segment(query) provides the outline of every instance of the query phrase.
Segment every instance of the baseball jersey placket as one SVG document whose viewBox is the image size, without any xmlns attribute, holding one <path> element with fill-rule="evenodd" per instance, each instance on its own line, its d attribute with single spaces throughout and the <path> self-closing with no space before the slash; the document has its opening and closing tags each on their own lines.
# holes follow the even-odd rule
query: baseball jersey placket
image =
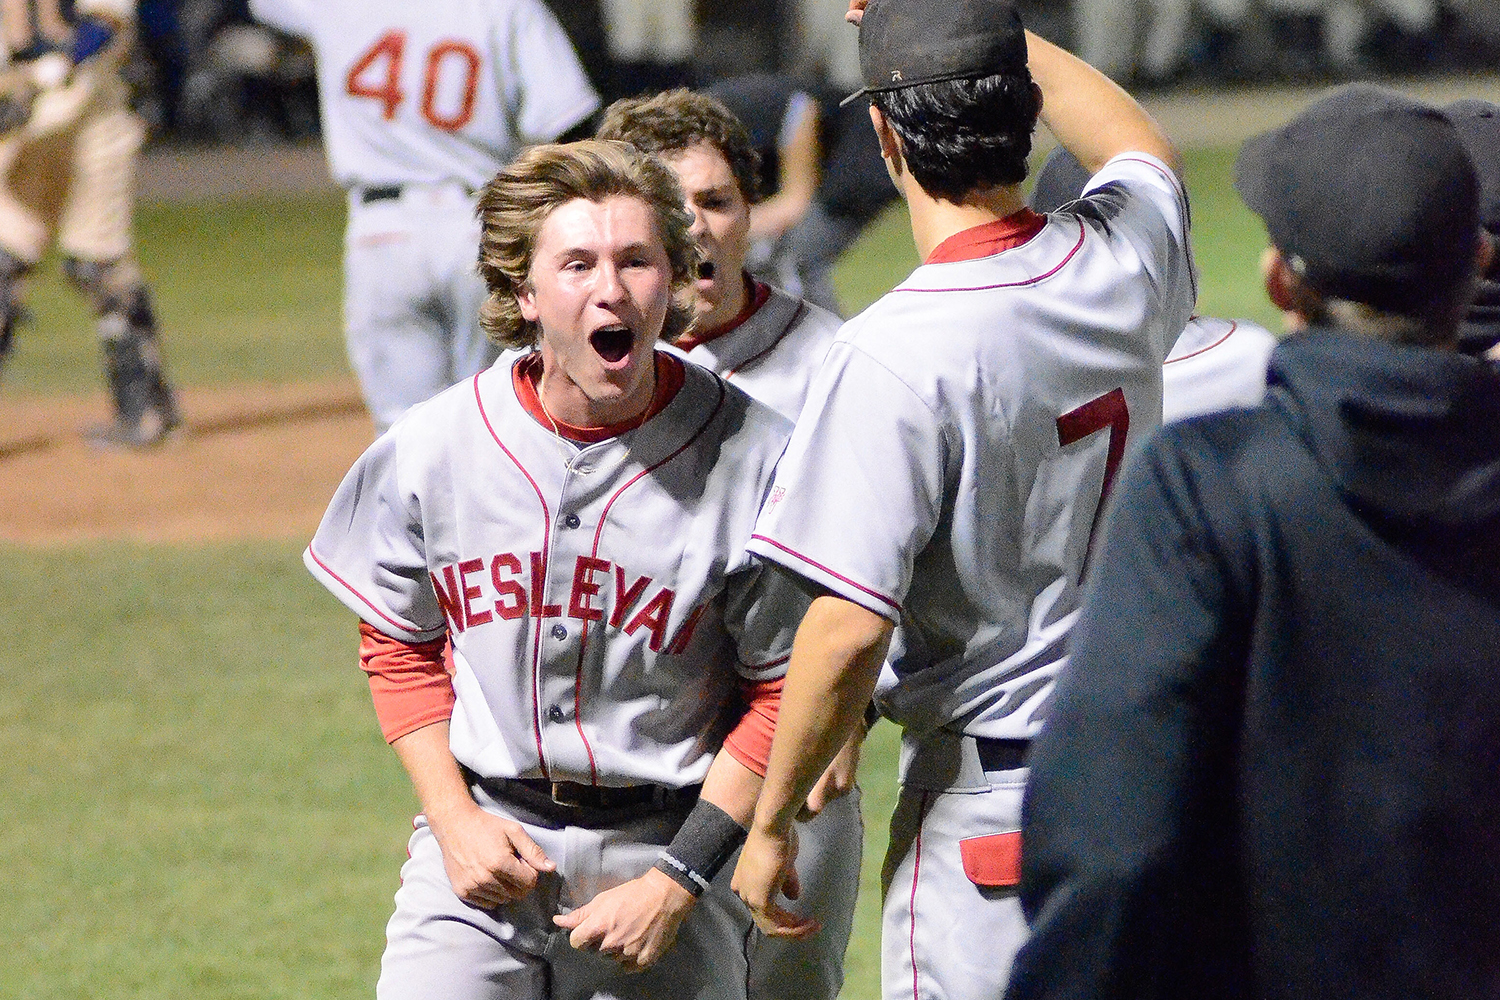
<svg viewBox="0 0 1500 1000">
<path fill-rule="evenodd" d="M 598 510 L 600 484 L 614 482 L 622 474 L 617 468 L 629 460 L 628 452 L 618 438 L 580 447 L 564 465 L 549 530 L 549 560 L 541 570 L 532 609 L 538 616 L 542 651 L 535 680 L 538 705 L 542 705 L 544 744 L 554 758 L 573 759 L 580 744 L 591 784 L 599 784 L 596 756 L 584 728 L 584 685 L 592 613 L 599 609 L 580 605 L 574 594 L 581 558 L 597 558 L 597 534 L 602 510 Z M 566 734 L 576 734 L 578 745 L 564 747 Z"/>
</svg>

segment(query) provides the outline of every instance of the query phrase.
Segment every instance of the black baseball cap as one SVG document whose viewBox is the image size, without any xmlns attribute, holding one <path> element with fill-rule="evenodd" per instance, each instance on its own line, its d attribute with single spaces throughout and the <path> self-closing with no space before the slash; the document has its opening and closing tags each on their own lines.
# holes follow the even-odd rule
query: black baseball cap
<svg viewBox="0 0 1500 1000">
<path fill-rule="evenodd" d="M 1500 240 L 1500 106 L 1476 99 L 1458 101 L 1444 110 L 1458 130 L 1468 150 L 1480 180 L 1482 226 Z M 1475 297 L 1460 333 L 1460 349 L 1477 354 L 1487 351 L 1500 342 L 1500 261 L 1479 281 Z"/>
<path fill-rule="evenodd" d="M 1383 88 L 1358 84 L 1343 87 L 1320 99 L 1282 127 L 1246 142 L 1236 164 L 1235 185 L 1247 205 L 1264 220 L 1271 240 L 1297 272 L 1321 295 L 1367 304 L 1384 312 L 1418 316 L 1450 295 L 1458 284 L 1471 278 L 1479 226 L 1479 183 L 1458 130 L 1442 111 Z"/>
<path fill-rule="evenodd" d="M 1028 57 L 1024 28 L 1016 5 L 1008 0 L 869 0 L 859 27 L 860 64 L 864 87 L 844 99 L 845 104 L 860 96 L 940 81 L 980 77 L 1026 69 Z"/>
</svg>

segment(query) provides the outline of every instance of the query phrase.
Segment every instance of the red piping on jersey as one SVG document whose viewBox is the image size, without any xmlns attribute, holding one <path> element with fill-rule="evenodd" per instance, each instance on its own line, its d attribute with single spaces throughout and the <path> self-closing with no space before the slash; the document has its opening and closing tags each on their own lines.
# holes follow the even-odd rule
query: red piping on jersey
<svg viewBox="0 0 1500 1000">
<path fill-rule="evenodd" d="M 309 545 L 307 552 L 317 564 L 321 568 L 331 577 L 355 596 L 381 618 L 401 631 L 410 632 L 420 631 L 400 622 L 390 617 L 328 566 Z"/>
<path fill-rule="evenodd" d="M 924 264 L 952 263 L 980 259 L 1010 250 L 1023 245 L 1040 233 L 1046 226 L 1046 218 L 1028 208 L 1023 209 L 1003 218 L 971 227 L 954 234 L 943 241 L 929 254 Z"/>
<path fill-rule="evenodd" d="M 727 395 L 724 381 L 716 378 L 719 395 L 714 407 L 708 416 L 685 442 L 672 453 L 651 466 L 646 467 L 617 489 L 606 502 L 601 513 L 591 552 L 592 557 L 597 558 L 602 532 L 611 508 L 625 491 L 641 479 L 674 459 L 694 443 L 714 420 L 722 408 Z M 583 730 L 581 721 L 582 711 L 581 693 L 589 624 L 586 619 L 582 624 L 578 665 L 575 674 L 575 725 L 589 757 L 591 784 L 598 785 L 597 769 L 591 746 Z"/>
<path fill-rule="evenodd" d="M 1135 156 L 1121 156 L 1121 160 L 1140 163 L 1152 169 L 1169 181 L 1172 186 L 1182 213 L 1185 232 L 1191 229 L 1191 206 L 1181 180 L 1169 170 L 1164 170 L 1161 165 Z M 1198 290 L 1198 276 L 1195 268 L 1190 266 L 1189 271 L 1195 298 Z"/>
<path fill-rule="evenodd" d="M 858 583 L 822 564 L 770 538 L 757 533 L 752 535 L 752 539 L 762 541 L 843 582 L 887 604 L 900 613 L 900 603 L 876 591 Z"/>
<path fill-rule="evenodd" d="M 1237 321 L 1230 321 L 1230 328 L 1220 339 L 1191 353 L 1174 358 L 1165 359 L 1164 364 L 1169 364 L 1193 358 L 1217 347 L 1226 341 L 1237 330 Z"/>
<path fill-rule="evenodd" d="M 479 375 L 475 374 L 472 381 L 476 403 L 481 418 L 496 444 L 515 465 L 535 491 L 543 511 L 542 561 L 544 580 L 532 582 L 541 592 L 549 574 L 551 517 L 550 510 L 542 492 L 534 479 L 514 455 L 503 443 L 494 428 L 485 409 L 479 389 Z M 539 614 L 534 623 L 534 644 L 531 682 L 532 686 L 534 732 L 539 766 L 544 776 L 550 778 L 543 747 L 540 717 L 539 678 L 540 647 L 543 619 Z"/>
<path fill-rule="evenodd" d="M 912 994 L 913 1000 L 920 1000 L 918 985 L 919 972 L 916 947 L 916 902 L 918 881 L 920 873 L 921 853 L 923 828 L 929 800 L 931 794 L 924 791 L 919 808 L 918 826 L 914 847 L 914 857 L 912 883 L 909 904 L 909 919 L 910 923 L 909 942 L 909 950 L 913 971 L 913 987 Z"/>
<path fill-rule="evenodd" d="M 731 378 L 740 370 L 755 363 L 775 349 L 790 332 L 797 322 L 807 311 L 806 301 L 798 304 L 797 311 L 770 345 L 733 368 L 726 370 L 722 376 L 727 379 Z"/>
<path fill-rule="evenodd" d="M 764 283 L 755 280 L 747 274 L 743 274 L 743 279 L 747 294 L 746 303 L 739 313 L 727 323 L 713 330 L 700 334 L 687 333 L 671 343 L 685 352 L 698 346 L 709 343 L 729 333 L 743 325 L 763 307 L 771 296 L 771 288 Z"/>
<path fill-rule="evenodd" d="M 1061 262 L 1045 273 L 1022 281 L 1002 283 L 980 286 L 953 288 L 920 288 L 898 287 L 889 294 L 904 292 L 916 293 L 981 291 L 1001 288 L 1020 287 L 1038 283 L 1052 276 L 1065 267 L 1083 246 L 1086 238 L 1086 229 L 1080 219 L 1078 223 L 1080 231 L 1078 241 Z"/>
</svg>

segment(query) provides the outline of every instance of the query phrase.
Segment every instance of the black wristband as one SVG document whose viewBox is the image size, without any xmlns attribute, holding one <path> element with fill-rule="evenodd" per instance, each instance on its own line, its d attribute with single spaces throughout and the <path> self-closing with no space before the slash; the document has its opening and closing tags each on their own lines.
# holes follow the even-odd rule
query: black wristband
<svg viewBox="0 0 1500 1000">
<path fill-rule="evenodd" d="M 721 809 L 700 797 L 670 844 L 663 850 L 655 867 L 675 880 L 696 898 L 707 888 L 711 880 L 746 839 L 747 830 Z"/>
</svg>

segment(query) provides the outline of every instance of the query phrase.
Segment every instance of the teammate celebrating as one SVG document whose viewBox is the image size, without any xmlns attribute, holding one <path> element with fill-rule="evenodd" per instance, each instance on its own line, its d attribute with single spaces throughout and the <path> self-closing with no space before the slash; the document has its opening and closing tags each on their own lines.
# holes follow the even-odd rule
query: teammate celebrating
<svg viewBox="0 0 1500 1000">
<path fill-rule="evenodd" d="M 251 0 L 251 12 L 267 23 L 308 40 L 315 50 L 326 152 L 334 179 L 348 190 L 344 310 L 348 354 L 378 431 L 388 428 L 408 407 L 491 365 L 497 353 L 475 321 L 486 290 L 472 268 L 478 237 L 473 193 L 527 145 L 555 140 L 584 122 L 599 104 L 563 31 L 540 0 L 439 0 L 418 4 L 345 0 Z"/>
<path fill-rule="evenodd" d="M 693 216 L 700 257 L 696 277 L 696 314 L 689 331 L 674 342 L 688 356 L 795 421 L 800 412 L 813 374 L 842 322 L 822 308 L 754 280 L 746 270 L 752 204 L 757 200 L 756 152 L 742 123 L 714 97 L 679 89 L 654 97 L 618 101 L 606 110 L 599 137 L 622 140 L 659 157 L 676 175 Z M 808 798 L 809 821 L 799 825 L 799 913 L 816 912 L 823 926 L 820 934 L 802 941 L 747 935 L 750 960 L 749 996 L 795 1000 L 834 999 L 842 986 L 844 960 L 858 888 L 863 833 L 854 781 L 861 739 L 852 739 Z"/>
<path fill-rule="evenodd" d="M 43 257 L 54 230 L 68 280 L 89 300 L 97 316 L 105 372 L 115 410 L 113 422 L 88 433 L 91 444 L 142 448 L 162 442 L 180 422 L 175 396 L 163 372 L 149 292 L 133 253 L 131 227 L 135 165 L 145 128 L 128 107 L 128 93 L 119 73 L 132 44 L 135 4 L 121 0 L 77 0 L 66 17 L 58 0 L 5 0 L 0 5 L 0 29 L 9 66 L 0 75 L 0 289 L 0 370 L 11 350 L 21 308 L 20 283 Z"/>
<path fill-rule="evenodd" d="M 751 559 L 744 548 L 791 423 L 706 370 L 656 349 L 657 337 L 685 329 L 694 254 L 681 192 L 667 169 L 623 143 L 593 141 L 531 149 L 483 190 L 481 268 L 491 293 L 481 321 L 506 347 L 536 346 L 513 364 L 495 366 L 416 409 L 369 449 L 342 484 L 305 557 L 311 572 L 363 619 L 361 653 L 383 729 L 409 772 L 423 807 L 403 870 L 378 992 L 381 997 L 732 997 L 745 995 L 744 914 L 715 872 L 740 844 L 758 790 L 792 629 L 808 603 L 799 581 Z M 443 663 L 451 639 L 452 675 Z"/>
<path fill-rule="evenodd" d="M 1195 296 L 1187 207 L 1170 142 L 1130 97 L 1080 60 L 1025 32 L 1013 5 L 995 0 L 872 0 L 860 30 L 861 64 L 884 157 L 908 205 L 922 267 L 841 331 L 818 373 L 750 549 L 824 588 L 798 631 L 767 777 L 734 883 L 767 934 L 797 936 L 814 927 L 776 902 L 797 851 L 791 825 L 799 804 L 860 717 L 890 652 L 879 705 L 905 729 L 900 794 L 884 871 L 883 977 L 887 997 L 995 997 L 1026 928 L 1015 894 L 1025 752 L 1041 726 L 1077 606 L 1090 540 L 1113 475 L 1131 441 L 1159 421 L 1163 357 L 1189 317 Z M 1043 218 L 1026 209 L 1021 188 L 1038 111 L 1063 145 L 1094 173 L 1089 194 L 1069 212 Z"/>
</svg>

